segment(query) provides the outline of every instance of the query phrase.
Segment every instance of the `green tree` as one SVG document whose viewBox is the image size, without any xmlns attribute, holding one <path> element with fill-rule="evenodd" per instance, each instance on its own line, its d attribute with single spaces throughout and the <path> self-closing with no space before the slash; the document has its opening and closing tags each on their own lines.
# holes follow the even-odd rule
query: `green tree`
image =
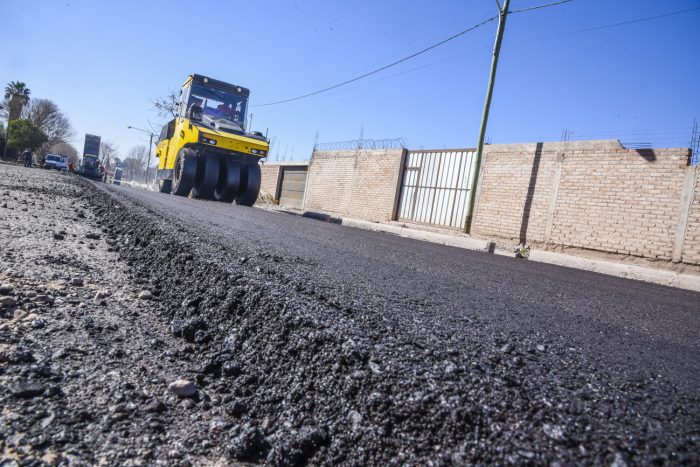
<svg viewBox="0 0 700 467">
<path fill-rule="evenodd" d="M 8 136 L 7 141 L 8 147 L 12 148 L 19 152 L 27 148 L 34 150 L 39 147 L 48 140 L 47 135 L 40 129 L 31 123 L 31 121 L 24 119 L 11 120 L 8 127 Z"/>
<path fill-rule="evenodd" d="M 5 88 L 4 98 L 9 100 L 8 128 L 10 121 L 20 118 L 22 109 L 29 101 L 31 92 L 24 82 L 12 81 Z"/>
</svg>

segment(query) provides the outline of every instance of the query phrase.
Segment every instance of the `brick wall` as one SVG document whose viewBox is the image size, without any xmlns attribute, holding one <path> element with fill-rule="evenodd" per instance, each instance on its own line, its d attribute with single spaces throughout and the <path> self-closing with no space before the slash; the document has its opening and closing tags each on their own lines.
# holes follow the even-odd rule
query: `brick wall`
<svg viewBox="0 0 700 467">
<path fill-rule="evenodd" d="M 547 248 L 575 248 L 662 261 L 673 260 L 700 266 L 700 168 L 688 167 L 689 149 L 626 150 L 616 141 L 579 141 L 562 143 L 537 143 L 518 145 L 490 145 L 486 147 L 476 202 L 473 232 L 478 236 L 516 243 L 523 242 Z M 404 150 L 318 151 L 313 154 L 309 167 L 304 210 L 319 211 L 340 216 L 378 221 L 393 220 L 399 187 Z M 275 193 L 279 164 L 270 163 L 263 166 L 262 192 Z"/>
<path fill-rule="evenodd" d="M 614 150 L 616 151 L 575 152 L 566 155 L 562 168 L 562 173 L 554 216 L 551 243 L 622 254 L 665 260 L 670 260 L 678 217 L 679 205 L 688 156 L 688 151 L 672 151 L 662 150 L 638 152 L 633 150 Z"/>
<path fill-rule="evenodd" d="M 625 150 L 616 141 L 584 142 L 532 144 L 528 145 L 491 145 L 485 152 L 481 184 L 479 188 L 473 232 L 478 235 L 512 241 L 587 249 L 671 261 L 679 218 L 679 208 L 686 171 L 695 169 L 687 167 L 689 149 Z M 692 214 L 698 218 L 689 219 L 684 259 L 698 265 L 698 233 L 700 226 L 700 207 L 694 204 Z"/>
<path fill-rule="evenodd" d="M 532 239 L 544 239 L 545 224 L 556 157 L 557 153 L 532 145 L 515 148 L 517 152 L 504 148 L 505 152 L 499 152 L 492 144 L 485 152 L 480 190 L 478 194 L 473 231 L 483 236 L 502 238 L 519 242 Z"/>
<path fill-rule="evenodd" d="M 694 190 L 692 194 L 692 198 L 684 240 L 682 255 L 682 261 L 691 264 L 700 264 L 700 166 L 694 166 L 694 177 L 695 181 L 694 186 Z"/>
<path fill-rule="evenodd" d="M 392 219 L 398 194 L 398 184 L 403 156 L 403 149 L 391 149 L 393 150 L 315 151 L 310 164 L 307 184 L 305 210 L 316 210 L 348 217 L 380 221 L 388 221 Z"/>
<path fill-rule="evenodd" d="M 276 194 L 277 183 L 280 170 L 280 164 L 266 163 L 261 166 L 261 182 L 260 195 L 268 195 L 274 198 Z"/>
</svg>

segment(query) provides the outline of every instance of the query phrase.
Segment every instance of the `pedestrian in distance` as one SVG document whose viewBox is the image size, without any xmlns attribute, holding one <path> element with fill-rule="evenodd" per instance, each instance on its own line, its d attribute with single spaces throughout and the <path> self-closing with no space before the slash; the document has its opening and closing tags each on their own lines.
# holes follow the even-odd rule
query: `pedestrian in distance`
<svg viewBox="0 0 700 467">
<path fill-rule="evenodd" d="M 24 165 L 26 167 L 32 167 L 32 164 L 33 158 L 31 150 L 27 147 L 23 153 Z"/>
</svg>

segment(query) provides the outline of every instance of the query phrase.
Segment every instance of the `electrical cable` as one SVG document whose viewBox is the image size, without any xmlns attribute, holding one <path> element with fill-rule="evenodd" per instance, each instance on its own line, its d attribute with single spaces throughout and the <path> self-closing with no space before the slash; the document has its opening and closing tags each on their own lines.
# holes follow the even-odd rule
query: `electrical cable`
<svg viewBox="0 0 700 467">
<path fill-rule="evenodd" d="M 253 105 L 250 107 L 258 107 L 276 105 L 301 99 L 322 93 L 348 84 L 378 73 L 392 67 L 416 57 L 440 46 L 493 21 L 499 17 L 493 16 L 481 22 L 432 45 L 412 54 L 377 69 L 326 88 L 302 95 L 278 101 Z"/>
<path fill-rule="evenodd" d="M 250 107 L 259 107 L 276 105 L 295 101 L 323 93 L 332 90 L 373 75 L 404 62 L 423 54 L 442 45 L 491 22 L 499 17 L 493 16 L 475 25 L 410 55 L 386 65 L 366 73 L 331 86 L 315 91 L 291 98 L 260 104 L 254 104 Z M 663 14 L 626 21 L 593 27 L 546 36 L 538 37 L 532 39 L 541 39 L 592 31 L 636 23 L 675 15 L 693 11 L 700 10 L 700 7 L 695 7 Z M 558 2 L 532 7 L 509 11 L 509 13 L 517 13 L 535 10 L 568 3 L 574 0 L 563 0 Z"/>
<path fill-rule="evenodd" d="M 404 70 L 365 82 L 349 87 L 325 94 L 325 96 L 330 96 L 352 90 L 362 87 L 380 82 L 406 74 L 430 67 L 437 64 L 461 58 L 465 55 L 487 49 L 489 49 L 493 46 L 488 46 L 475 49 L 473 49 L 468 52 L 435 61 Z M 264 110 L 255 114 L 257 115 L 265 115 L 269 113 L 287 109 L 291 106 L 299 105 L 299 103 L 295 103 L 288 106 L 278 107 L 275 109 Z"/>
<path fill-rule="evenodd" d="M 640 18 L 632 20 L 609 24 L 587 28 L 545 36 L 538 37 L 537 39 L 541 39 L 553 37 L 556 37 L 598 30 L 620 26 L 657 19 L 693 11 L 700 10 L 700 7 L 695 7 L 658 15 Z"/>
<path fill-rule="evenodd" d="M 526 12 L 528 11 L 540 9 L 563 4 L 570 2 L 574 0 L 563 0 L 561 1 L 555 2 L 553 3 L 536 6 L 521 9 L 515 10 L 509 10 L 509 14 L 516 13 Z"/>
<path fill-rule="evenodd" d="M 475 25 L 410 55 L 379 68 L 369 72 L 323 89 L 291 98 L 267 103 L 250 105 L 253 107 L 258 107 L 275 105 L 298 100 L 325 92 L 334 89 L 375 74 L 394 66 L 416 57 L 455 39 L 461 36 L 495 20 L 499 16 L 493 16 Z M 554 3 L 527 8 L 517 10 L 509 11 L 509 13 L 517 13 L 549 7 L 570 2 L 574 0 L 563 0 Z"/>
</svg>

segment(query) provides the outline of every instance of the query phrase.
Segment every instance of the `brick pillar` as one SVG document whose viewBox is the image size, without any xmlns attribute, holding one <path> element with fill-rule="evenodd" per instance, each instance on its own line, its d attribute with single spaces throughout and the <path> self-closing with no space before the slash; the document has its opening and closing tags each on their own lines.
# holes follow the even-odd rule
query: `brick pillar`
<svg viewBox="0 0 700 467">
<path fill-rule="evenodd" d="M 682 191 L 679 204 L 678 216 L 678 220 L 673 241 L 672 262 L 681 262 L 684 243 L 688 224 L 688 220 L 693 202 L 697 172 L 697 166 L 686 167 L 686 171 L 683 183 Z"/>
<path fill-rule="evenodd" d="M 544 237 L 545 246 L 549 246 L 551 232 L 553 227 L 555 211 L 561 176 L 562 167 L 565 159 L 565 154 L 561 152 L 557 153 L 555 169 L 552 181 L 549 200 L 548 209 L 545 227 L 545 239 Z"/>
</svg>

